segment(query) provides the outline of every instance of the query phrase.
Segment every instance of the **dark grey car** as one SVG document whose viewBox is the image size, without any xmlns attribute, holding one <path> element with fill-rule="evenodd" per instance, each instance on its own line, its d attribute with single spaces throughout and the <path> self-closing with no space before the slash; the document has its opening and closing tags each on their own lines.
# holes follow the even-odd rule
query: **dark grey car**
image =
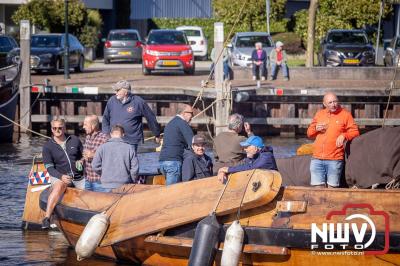
<svg viewBox="0 0 400 266">
<path fill-rule="evenodd" d="M 384 65 L 387 66 L 396 66 L 400 65 L 399 59 L 400 45 L 400 36 L 395 36 L 390 43 L 388 47 L 386 47 L 384 54 Z"/>
<path fill-rule="evenodd" d="M 111 30 L 109 33 L 104 46 L 104 63 L 107 64 L 111 62 L 111 60 L 127 60 L 136 62 L 140 62 L 142 55 L 142 43 L 141 38 L 138 31 L 133 29 L 121 29 L 117 30 Z"/>
<path fill-rule="evenodd" d="M 367 34 L 362 30 L 330 30 L 327 34 L 321 41 L 321 48 L 318 54 L 318 59 L 321 66 L 372 66 L 375 62 L 375 51 L 371 43 L 368 39 Z"/>
</svg>

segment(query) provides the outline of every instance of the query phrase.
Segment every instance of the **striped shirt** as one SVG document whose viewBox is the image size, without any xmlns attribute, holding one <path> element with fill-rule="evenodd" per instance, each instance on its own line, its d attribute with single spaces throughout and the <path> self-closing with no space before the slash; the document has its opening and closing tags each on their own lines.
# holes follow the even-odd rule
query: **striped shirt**
<svg viewBox="0 0 400 266">
<path fill-rule="evenodd" d="M 106 134 L 101 132 L 102 131 L 97 131 L 92 134 L 86 136 L 84 145 L 83 146 L 83 151 L 87 150 L 95 152 L 99 146 L 105 143 L 109 138 L 110 137 Z M 100 180 L 100 175 L 97 174 L 93 171 L 91 163 L 92 163 L 92 158 L 85 160 L 84 161 L 84 175 L 86 179 L 87 180 L 91 182 L 97 181 Z"/>
</svg>

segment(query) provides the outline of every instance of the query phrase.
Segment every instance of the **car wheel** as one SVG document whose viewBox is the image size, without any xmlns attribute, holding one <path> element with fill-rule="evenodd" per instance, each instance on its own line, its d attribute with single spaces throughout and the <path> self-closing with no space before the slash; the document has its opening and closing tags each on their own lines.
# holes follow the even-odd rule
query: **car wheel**
<svg viewBox="0 0 400 266">
<path fill-rule="evenodd" d="M 84 71 L 84 57 L 82 56 L 81 55 L 78 63 L 78 66 L 74 68 L 75 72 L 79 72 L 80 73 Z"/>
<path fill-rule="evenodd" d="M 57 58 L 54 69 L 51 71 L 53 74 L 57 74 L 62 71 L 61 60 L 60 58 Z"/>
<path fill-rule="evenodd" d="M 142 64 L 142 71 L 143 75 L 150 75 L 151 74 L 151 70 L 150 70 L 143 65 L 145 64 Z"/>
<path fill-rule="evenodd" d="M 184 72 L 185 74 L 190 75 L 194 75 L 195 71 L 195 66 L 194 66 L 191 68 L 186 70 L 185 68 Z"/>
<path fill-rule="evenodd" d="M 104 64 L 109 64 L 110 62 L 110 60 L 105 58 L 104 59 Z"/>
</svg>

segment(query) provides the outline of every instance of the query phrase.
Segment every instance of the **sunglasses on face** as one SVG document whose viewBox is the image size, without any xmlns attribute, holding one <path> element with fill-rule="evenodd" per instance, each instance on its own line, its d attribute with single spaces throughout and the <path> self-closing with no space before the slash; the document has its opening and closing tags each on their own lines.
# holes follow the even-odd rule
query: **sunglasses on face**
<svg viewBox="0 0 400 266">
<path fill-rule="evenodd" d="M 54 131 L 61 130 L 59 131 L 63 130 L 63 127 L 52 127 L 52 130 Z"/>
</svg>

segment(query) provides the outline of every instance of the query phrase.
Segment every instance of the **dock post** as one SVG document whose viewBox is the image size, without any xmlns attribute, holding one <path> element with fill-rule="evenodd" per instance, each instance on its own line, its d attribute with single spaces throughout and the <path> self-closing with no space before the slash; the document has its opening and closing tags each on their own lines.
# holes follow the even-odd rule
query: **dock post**
<svg viewBox="0 0 400 266">
<path fill-rule="evenodd" d="M 227 97 L 227 88 L 230 88 L 230 86 L 223 86 L 224 79 L 223 76 L 223 56 L 222 52 L 224 43 L 224 34 L 223 23 L 217 21 L 214 25 L 214 39 L 215 57 L 216 60 L 221 53 L 221 55 L 215 66 L 214 72 L 215 74 L 215 86 L 217 98 L 216 107 L 216 117 L 214 125 L 214 130 L 216 136 L 221 132 L 225 131 L 227 127 L 227 123 L 229 112 L 229 107 Z"/>
<path fill-rule="evenodd" d="M 31 123 L 30 104 L 31 106 L 30 89 L 31 80 L 30 71 L 30 41 L 31 37 L 30 28 L 30 20 L 20 20 L 20 49 L 21 71 L 21 75 L 19 87 L 20 95 L 20 100 L 19 104 L 20 108 L 20 124 L 26 128 L 31 128 Z M 22 127 L 20 132 L 27 133 L 27 131 Z"/>
</svg>

